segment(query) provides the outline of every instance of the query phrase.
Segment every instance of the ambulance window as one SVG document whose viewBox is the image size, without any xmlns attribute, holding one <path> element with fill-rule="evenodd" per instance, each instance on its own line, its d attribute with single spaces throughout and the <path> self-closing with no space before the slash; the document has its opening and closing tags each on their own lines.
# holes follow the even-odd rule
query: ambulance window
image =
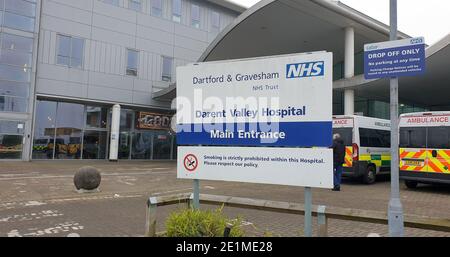
<svg viewBox="0 0 450 257">
<path fill-rule="evenodd" d="M 425 148 L 426 146 L 426 128 L 423 127 L 419 128 L 408 127 L 406 128 L 401 128 L 400 131 L 400 147 L 403 148 Z"/>
<path fill-rule="evenodd" d="M 382 130 L 370 129 L 360 128 L 360 143 L 361 147 L 379 147 L 386 148 L 390 147 L 390 132 L 388 131 Z"/>
<path fill-rule="evenodd" d="M 334 128 L 333 131 L 333 135 L 336 134 L 340 134 L 341 138 L 344 142 L 344 145 L 347 146 L 351 146 L 353 142 L 352 137 L 352 128 Z"/>
<path fill-rule="evenodd" d="M 445 149 L 449 149 L 450 147 L 450 138 L 449 140 L 450 128 L 448 127 L 429 127 L 428 130 L 428 137 L 427 148 Z"/>
</svg>

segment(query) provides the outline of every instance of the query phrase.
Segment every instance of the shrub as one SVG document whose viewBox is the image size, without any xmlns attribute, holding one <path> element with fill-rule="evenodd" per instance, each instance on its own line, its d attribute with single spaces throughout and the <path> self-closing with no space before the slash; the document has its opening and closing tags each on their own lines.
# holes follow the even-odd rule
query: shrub
<svg viewBox="0 0 450 257">
<path fill-rule="evenodd" d="M 241 237 L 245 235 L 241 227 L 241 219 L 231 220 L 225 217 L 222 211 L 223 207 L 216 210 L 209 210 L 205 211 L 199 210 L 195 210 L 190 208 L 171 213 L 166 222 L 167 233 L 165 234 L 169 237 L 223 237 L 225 228 L 230 224 L 231 228 L 230 237 Z"/>
</svg>

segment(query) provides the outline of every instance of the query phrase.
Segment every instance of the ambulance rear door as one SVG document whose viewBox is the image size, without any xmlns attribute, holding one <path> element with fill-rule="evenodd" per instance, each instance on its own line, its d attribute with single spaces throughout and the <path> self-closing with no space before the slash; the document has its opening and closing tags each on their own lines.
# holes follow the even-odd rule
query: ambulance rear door
<svg viewBox="0 0 450 257">
<path fill-rule="evenodd" d="M 443 115 L 434 115 L 427 118 L 429 125 L 427 129 L 427 172 L 431 173 L 440 174 L 450 174 L 450 128 L 449 115 Z"/>
<path fill-rule="evenodd" d="M 401 116 L 399 125 L 400 127 L 400 143 L 399 148 L 400 170 L 404 171 L 417 172 L 427 172 L 427 164 L 426 166 L 427 158 L 427 126 L 426 119 L 420 114 L 416 114 L 418 115 Z"/>
</svg>

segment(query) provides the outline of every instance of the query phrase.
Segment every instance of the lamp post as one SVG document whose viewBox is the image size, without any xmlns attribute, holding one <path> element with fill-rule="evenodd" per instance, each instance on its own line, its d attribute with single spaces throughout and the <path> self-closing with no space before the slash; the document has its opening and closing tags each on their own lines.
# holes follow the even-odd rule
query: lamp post
<svg viewBox="0 0 450 257">
<path fill-rule="evenodd" d="M 402 237 L 404 233 L 404 229 L 403 208 L 400 200 L 399 183 L 399 133 L 398 122 L 399 118 L 398 113 L 398 77 L 392 77 L 390 80 L 390 105 L 391 127 L 391 194 L 389 203 L 388 212 L 389 235 L 392 237 Z M 397 0 L 390 0 L 390 40 L 392 41 L 397 40 Z"/>
</svg>

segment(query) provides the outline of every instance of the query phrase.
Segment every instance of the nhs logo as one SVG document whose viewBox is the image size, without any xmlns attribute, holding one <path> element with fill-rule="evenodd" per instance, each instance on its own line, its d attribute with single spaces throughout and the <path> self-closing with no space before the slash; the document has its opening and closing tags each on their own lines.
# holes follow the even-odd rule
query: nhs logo
<svg viewBox="0 0 450 257">
<path fill-rule="evenodd" d="M 287 66 L 287 73 L 286 78 L 290 79 L 294 78 L 315 77 L 320 76 L 324 76 L 324 63 L 325 62 L 322 61 L 318 62 L 309 62 L 305 63 L 289 64 Z"/>
</svg>

